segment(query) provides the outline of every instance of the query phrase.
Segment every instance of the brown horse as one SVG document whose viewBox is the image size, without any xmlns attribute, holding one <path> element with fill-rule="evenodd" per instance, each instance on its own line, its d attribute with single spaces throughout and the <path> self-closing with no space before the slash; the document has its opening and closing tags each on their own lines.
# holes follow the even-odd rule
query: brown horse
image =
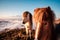
<svg viewBox="0 0 60 40">
<path fill-rule="evenodd" d="M 47 8 L 37 8 L 34 10 L 34 14 L 33 19 L 34 17 L 34 22 L 36 23 L 36 27 L 35 36 L 35 40 L 54 40 L 52 39 L 53 37 L 54 29 L 54 25 L 55 15 L 51 9 L 50 7 L 45 7 Z"/>
</svg>

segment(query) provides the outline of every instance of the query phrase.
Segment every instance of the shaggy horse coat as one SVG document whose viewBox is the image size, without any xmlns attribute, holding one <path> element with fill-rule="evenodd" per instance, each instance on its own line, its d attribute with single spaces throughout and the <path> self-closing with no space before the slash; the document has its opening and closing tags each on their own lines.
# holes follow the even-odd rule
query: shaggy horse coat
<svg viewBox="0 0 60 40">
<path fill-rule="evenodd" d="M 45 7 L 47 8 L 36 8 L 34 11 L 34 21 L 36 24 L 35 39 L 36 40 L 53 40 L 54 27 L 54 23 L 55 15 L 51 9 L 50 7 Z"/>
</svg>

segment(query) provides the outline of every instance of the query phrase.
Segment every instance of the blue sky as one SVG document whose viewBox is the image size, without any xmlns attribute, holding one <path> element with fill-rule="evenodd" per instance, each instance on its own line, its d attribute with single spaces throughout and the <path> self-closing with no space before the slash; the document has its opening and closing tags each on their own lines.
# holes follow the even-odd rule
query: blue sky
<svg viewBox="0 0 60 40">
<path fill-rule="evenodd" d="M 40 8 L 50 6 L 52 10 L 53 10 L 56 15 L 57 18 L 60 18 L 60 0 L 0 0 L 0 17 L 3 16 L 11 16 L 22 15 L 24 11 L 28 11 L 32 13 L 33 15 L 34 9 L 39 7 Z"/>
</svg>

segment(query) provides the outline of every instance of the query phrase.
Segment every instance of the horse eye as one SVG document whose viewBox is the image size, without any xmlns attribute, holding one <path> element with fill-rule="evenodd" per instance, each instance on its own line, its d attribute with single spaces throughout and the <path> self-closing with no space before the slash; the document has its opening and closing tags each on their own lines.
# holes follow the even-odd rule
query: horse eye
<svg viewBox="0 0 60 40">
<path fill-rule="evenodd" d="M 47 23 L 44 23 L 44 25 L 47 25 Z"/>
</svg>

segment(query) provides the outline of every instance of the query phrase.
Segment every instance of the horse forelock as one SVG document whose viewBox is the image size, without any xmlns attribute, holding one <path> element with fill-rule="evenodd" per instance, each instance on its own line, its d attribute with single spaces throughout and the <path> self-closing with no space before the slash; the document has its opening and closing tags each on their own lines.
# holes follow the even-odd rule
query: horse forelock
<svg viewBox="0 0 60 40">
<path fill-rule="evenodd" d="M 52 10 L 48 7 L 46 8 L 36 8 L 34 11 L 34 16 L 35 22 L 36 20 L 37 22 L 40 18 L 40 21 L 42 16 L 42 20 L 47 20 L 45 21 L 49 20 L 53 21 L 55 18 L 55 16 Z M 42 14 L 42 15 L 41 16 L 41 14 Z M 38 19 L 38 20 L 37 20 L 37 19 Z"/>
<path fill-rule="evenodd" d="M 36 8 L 34 11 L 34 19 L 36 23 L 38 20 L 42 20 L 43 13 L 46 11 L 46 8 Z"/>
</svg>

